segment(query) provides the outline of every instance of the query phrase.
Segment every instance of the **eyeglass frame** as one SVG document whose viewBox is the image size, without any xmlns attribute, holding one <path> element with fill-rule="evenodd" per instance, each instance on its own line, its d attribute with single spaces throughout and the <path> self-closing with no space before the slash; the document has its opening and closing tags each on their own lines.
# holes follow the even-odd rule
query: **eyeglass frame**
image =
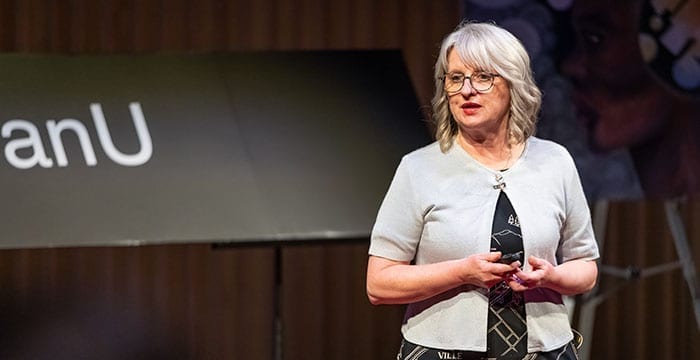
<svg viewBox="0 0 700 360">
<path fill-rule="evenodd" d="M 456 94 L 460 92 L 464 88 L 464 84 L 467 79 L 470 83 L 470 87 L 480 93 L 486 92 L 493 88 L 495 81 L 495 77 L 501 77 L 500 74 L 491 73 L 484 71 L 477 71 L 472 73 L 472 74 L 468 76 L 460 72 L 454 72 L 444 73 L 444 75 L 437 78 L 443 81 L 443 87 L 445 91 L 449 94 Z M 481 90 L 475 88 L 472 83 L 472 77 L 476 74 L 485 74 L 491 76 L 491 82 L 490 86 L 485 89 Z M 464 76 L 464 78 L 461 83 L 459 89 L 452 91 L 448 91 L 445 84 L 444 84 L 448 74 L 460 74 Z"/>
</svg>

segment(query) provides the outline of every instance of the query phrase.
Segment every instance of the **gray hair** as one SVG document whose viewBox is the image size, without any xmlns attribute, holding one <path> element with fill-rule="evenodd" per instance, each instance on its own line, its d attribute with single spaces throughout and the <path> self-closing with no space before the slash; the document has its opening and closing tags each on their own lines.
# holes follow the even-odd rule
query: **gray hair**
<svg viewBox="0 0 700 360">
<path fill-rule="evenodd" d="M 450 148 L 459 129 L 450 111 L 448 97 L 444 87 L 444 76 L 447 71 L 447 63 L 448 53 L 453 50 L 457 51 L 464 64 L 473 68 L 498 73 L 509 85 L 511 98 L 508 127 L 508 142 L 512 144 L 522 143 L 535 133 L 537 117 L 541 104 L 541 93 L 534 81 L 528 54 L 519 40 L 508 31 L 494 24 L 469 22 L 463 22 L 451 33 L 444 38 L 435 66 L 435 93 L 432 100 L 433 118 L 435 125 L 435 136 L 443 153 Z"/>
</svg>

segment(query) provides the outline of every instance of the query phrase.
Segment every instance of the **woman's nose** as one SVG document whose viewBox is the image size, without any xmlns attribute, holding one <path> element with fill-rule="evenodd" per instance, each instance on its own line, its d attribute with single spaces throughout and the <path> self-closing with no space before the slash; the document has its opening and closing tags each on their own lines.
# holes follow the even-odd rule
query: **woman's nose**
<svg viewBox="0 0 700 360">
<path fill-rule="evenodd" d="M 466 96 L 474 95 L 478 92 L 472 87 L 471 83 L 470 78 L 465 77 L 462 88 L 461 89 L 461 93 Z"/>
</svg>

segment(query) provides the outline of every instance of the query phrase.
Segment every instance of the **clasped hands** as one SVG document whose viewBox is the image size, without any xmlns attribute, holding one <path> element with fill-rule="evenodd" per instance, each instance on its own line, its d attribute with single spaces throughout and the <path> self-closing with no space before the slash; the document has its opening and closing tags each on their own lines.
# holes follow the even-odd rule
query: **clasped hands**
<svg viewBox="0 0 700 360">
<path fill-rule="evenodd" d="M 482 274 L 476 274 L 480 284 L 484 287 L 488 288 L 504 280 L 507 285 L 515 291 L 523 291 L 539 287 L 545 287 L 549 278 L 554 273 L 554 266 L 546 260 L 530 255 L 527 260 L 530 266 L 529 271 L 524 271 L 521 267 L 521 261 L 516 261 L 506 265 L 498 262 L 502 255 L 501 252 L 492 252 L 487 254 L 473 255 L 477 259 L 468 259 L 480 262 L 476 268 Z"/>
</svg>

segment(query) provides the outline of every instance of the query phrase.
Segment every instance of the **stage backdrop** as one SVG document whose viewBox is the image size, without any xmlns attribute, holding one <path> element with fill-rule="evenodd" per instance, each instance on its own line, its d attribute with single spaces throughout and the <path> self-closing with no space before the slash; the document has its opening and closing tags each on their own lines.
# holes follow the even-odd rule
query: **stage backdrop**
<svg viewBox="0 0 700 360">
<path fill-rule="evenodd" d="M 530 55 L 536 80 L 544 95 L 537 136 L 553 140 L 566 146 L 575 159 L 589 200 L 660 199 L 700 195 L 700 110 L 700 0 L 675 1 L 667 0 L 497 0 L 493 1 L 461 0 L 463 18 L 469 20 L 492 21 L 514 33 L 523 43 Z"/>
<path fill-rule="evenodd" d="M 401 155 L 430 141 L 399 51 L 351 51 L 315 52 L 309 51 L 203 56 L 68 56 L 0 55 L 0 120 L 1 136 L 0 177 L 2 232 L 0 248 L 64 246 L 123 245 L 188 242 L 242 242 L 355 238 L 368 236 L 378 208 Z"/>
</svg>

